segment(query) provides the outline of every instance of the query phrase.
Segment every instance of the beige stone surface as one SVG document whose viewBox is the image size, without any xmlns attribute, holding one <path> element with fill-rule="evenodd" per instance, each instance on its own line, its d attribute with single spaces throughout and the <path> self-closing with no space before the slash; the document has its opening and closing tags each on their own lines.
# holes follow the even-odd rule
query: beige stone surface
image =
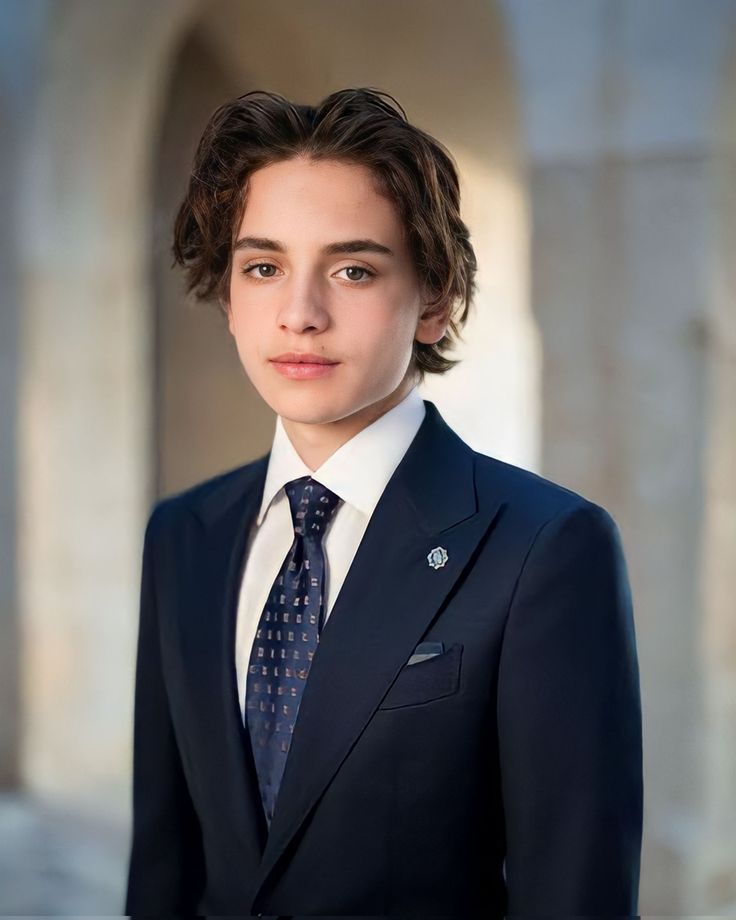
<svg viewBox="0 0 736 920">
<path fill-rule="evenodd" d="M 736 914 L 736 479 L 736 0 L 498 0 L 275 3 L 259 7 L 235 0 L 96 3 L 80 0 L 18 4 L 0 0 L 7 28 L 0 37 L 0 151 L 8 167 L 1 178 L 0 282 L 0 780 L 29 792 L 0 801 L 0 913 L 45 913 L 56 897 L 67 913 L 115 913 L 129 813 L 133 672 L 143 526 L 153 499 L 260 454 L 270 443 L 273 419 L 243 377 L 220 316 L 183 302 L 178 277 L 170 271 L 169 229 L 196 139 L 209 112 L 223 97 L 261 86 L 314 101 L 340 85 L 366 83 L 392 90 L 413 118 L 448 144 L 461 168 L 466 215 L 481 263 L 478 299 L 458 354 L 464 363 L 422 389 L 473 447 L 545 474 L 605 505 L 619 524 L 632 580 L 642 684 L 645 739 L 645 832 L 641 894 L 642 915 Z M 78 870 L 99 839 L 101 864 L 93 879 Z"/>
</svg>

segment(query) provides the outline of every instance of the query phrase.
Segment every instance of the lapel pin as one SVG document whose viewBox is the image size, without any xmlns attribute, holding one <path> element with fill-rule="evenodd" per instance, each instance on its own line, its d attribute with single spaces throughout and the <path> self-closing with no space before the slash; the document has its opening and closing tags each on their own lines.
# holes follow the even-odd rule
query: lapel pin
<svg viewBox="0 0 736 920">
<path fill-rule="evenodd" d="M 444 547 L 438 546 L 430 551 L 427 557 L 428 565 L 435 569 L 435 570 L 445 565 L 448 560 L 448 554 Z"/>
</svg>

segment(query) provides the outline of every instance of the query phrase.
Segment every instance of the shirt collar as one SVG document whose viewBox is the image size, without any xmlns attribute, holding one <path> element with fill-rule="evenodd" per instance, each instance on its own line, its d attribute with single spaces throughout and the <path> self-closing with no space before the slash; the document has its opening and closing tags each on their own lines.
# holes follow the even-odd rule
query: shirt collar
<svg viewBox="0 0 736 920">
<path fill-rule="evenodd" d="M 299 456 L 286 433 L 281 417 L 277 417 L 262 500 L 257 522 L 260 526 L 270 505 L 287 482 L 305 476 L 311 476 L 364 514 L 370 517 L 388 482 L 420 427 L 426 412 L 423 400 L 415 385 L 402 401 L 355 435 L 330 456 L 317 470 L 311 471 Z"/>
</svg>

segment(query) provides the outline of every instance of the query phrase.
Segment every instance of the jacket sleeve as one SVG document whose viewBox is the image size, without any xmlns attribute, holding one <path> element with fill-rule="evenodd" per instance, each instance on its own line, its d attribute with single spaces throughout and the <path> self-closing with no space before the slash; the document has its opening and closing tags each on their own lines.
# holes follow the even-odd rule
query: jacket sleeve
<svg viewBox="0 0 736 920">
<path fill-rule="evenodd" d="M 155 536 L 163 505 L 159 503 L 152 512 L 145 531 L 142 570 L 135 684 L 133 747 L 133 826 L 128 875 L 125 913 L 131 916 L 142 915 L 153 916 L 194 913 L 204 882 L 204 863 L 198 819 L 188 790 L 171 718 L 162 665 L 161 640 L 156 599 L 154 550 Z"/>
<path fill-rule="evenodd" d="M 498 691 L 498 725 L 502 791 L 507 843 L 505 866 L 509 915 L 637 916 L 643 810 L 642 735 L 639 675 L 630 587 L 617 524 L 604 508 L 585 500 L 553 516 L 539 531 L 526 556 L 510 606 L 502 645 Z"/>
</svg>

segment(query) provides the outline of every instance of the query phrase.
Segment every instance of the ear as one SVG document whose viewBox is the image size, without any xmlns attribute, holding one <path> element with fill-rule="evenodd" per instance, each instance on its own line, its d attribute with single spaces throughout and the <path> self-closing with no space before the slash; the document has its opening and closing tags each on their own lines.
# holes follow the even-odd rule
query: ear
<svg viewBox="0 0 736 920">
<path fill-rule="evenodd" d="M 445 335 L 449 323 L 450 303 L 446 301 L 438 305 L 431 305 L 424 304 L 424 309 L 419 318 L 415 335 L 415 339 L 424 344 L 433 344 L 437 342 Z"/>
</svg>

